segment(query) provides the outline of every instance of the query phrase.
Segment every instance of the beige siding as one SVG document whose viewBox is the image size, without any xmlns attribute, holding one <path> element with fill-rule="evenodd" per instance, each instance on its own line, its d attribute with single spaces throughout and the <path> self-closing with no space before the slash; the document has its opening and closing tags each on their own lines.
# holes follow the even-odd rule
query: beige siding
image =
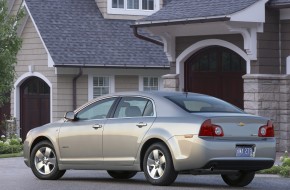
<svg viewBox="0 0 290 190">
<path fill-rule="evenodd" d="M 139 77 L 137 76 L 123 76 L 119 75 L 121 76 L 115 76 L 115 90 L 116 92 L 131 91 L 138 91 L 139 89 Z"/>
<path fill-rule="evenodd" d="M 52 86 L 52 103 L 52 120 L 55 121 L 63 117 L 65 112 L 73 110 L 72 93 L 72 81 L 75 75 L 55 75 L 55 69 L 48 67 L 48 55 L 42 42 L 35 28 L 31 19 L 29 18 L 24 28 L 23 32 L 21 36 L 23 40 L 22 47 L 17 56 L 18 62 L 16 66 L 16 80 L 23 75 L 29 73 L 29 66 L 32 66 L 35 72 L 39 73 L 45 77 L 49 80 Z M 84 104 L 88 99 L 88 94 L 87 76 L 81 76 L 77 81 L 77 106 Z M 14 92 L 12 92 L 11 101 L 12 115 L 14 112 Z"/>
<path fill-rule="evenodd" d="M 262 33 L 258 33 L 257 40 L 257 61 L 252 63 L 251 66 L 251 73 L 256 74 L 276 74 L 280 73 L 279 64 L 279 11 L 277 10 L 270 9 L 266 9 L 266 21 L 264 25 L 264 32 Z"/>
<path fill-rule="evenodd" d="M 15 0 L 11 10 L 11 14 L 16 15 L 16 14 L 18 11 L 22 3 L 22 0 Z M 12 1 L 10 0 L 7 1 L 11 1 L 7 4 L 10 5 L 8 4 L 13 3 L 13 0 Z"/>
</svg>

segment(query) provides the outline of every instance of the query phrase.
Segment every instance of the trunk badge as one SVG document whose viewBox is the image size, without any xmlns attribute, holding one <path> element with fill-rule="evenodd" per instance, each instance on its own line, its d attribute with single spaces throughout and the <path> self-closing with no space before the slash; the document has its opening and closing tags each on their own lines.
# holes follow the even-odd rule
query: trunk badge
<svg viewBox="0 0 290 190">
<path fill-rule="evenodd" d="M 239 126 L 245 126 L 245 123 L 240 122 L 238 125 Z"/>
</svg>

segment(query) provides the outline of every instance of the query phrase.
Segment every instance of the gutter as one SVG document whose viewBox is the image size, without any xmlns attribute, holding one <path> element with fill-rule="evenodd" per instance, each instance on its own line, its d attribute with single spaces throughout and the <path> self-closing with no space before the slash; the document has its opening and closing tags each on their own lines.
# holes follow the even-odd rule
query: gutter
<svg viewBox="0 0 290 190">
<path fill-rule="evenodd" d="M 268 4 L 268 7 L 276 9 L 279 9 L 290 8 L 290 3 L 279 3 L 281 4 L 278 3 L 276 4 Z"/>
<path fill-rule="evenodd" d="M 199 23 L 215 22 L 222 21 L 230 21 L 230 17 L 228 16 L 222 16 L 218 17 L 206 17 L 191 19 L 172 20 L 154 21 L 146 21 L 136 22 L 138 23 L 130 26 L 131 27 L 146 27 L 161 26 L 178 25 L 192 24 Z"/>
<path fill-rule="evenodd" d="M 152 38 L 150 38 L 146 36 L 142 35 L 138 33 L 138 27 L 135 25 L 133 25 L 129 26 L 133 28 L 133 30 L 134 36 L 140 39 L 153 43 L 160 46 L 164 46 L 164 43 L 160 41 L 156 40 Z"/>
<path fill-rule="evenodd" d="M 153 66 L 143 65 L 125 65 L 127 64 L 116 65 L 102 64 L 104 65 L 87 64 L 57 64 L 59 65 L 54 65 L 54 67 L 59 68 L 78 68 L 82 67 L 89 68 L 116 68 L 121 69 L 119 68 L 126 69 L 166 69 L 170 68 L 170 66 L 166 64 L 158 66 L 152 65 Z"/>
<path fill-rule="evenodd" d="M 72 81 L 73 85 L 73 110 L 75 110 L 77 106 L 77 102 L 76 97 L 77 99 L 76 91 L 77 93 L 76 85 L 77 79 L 82 76 L 83 72 L 82 68 L 79 68 L 79 73 L 74 77 Z"/>
<path fill-rule="evenodd" d="M 222 17 L 203 18 L 194 19 L 176 20 L 170 20 L 158 22 L 151 22 L 153 21 L 146 22 L 146 21 L 142 23 L 142 22 L 129 26 L 134 29 L 133 30 L 134 35 L 138 38 L 155 44 L 164 47 L 164 43 L 160 41 L 156 40 L 140 34 L 138 32 L 138 26 L 139 28 L 144 27 L 160 26 L 177 25 L 181 25 L 199 23 L 213 22 L 222 21 L 229 21 L 230 19 L 230 17 L 224 16 Z"/>
</svg>

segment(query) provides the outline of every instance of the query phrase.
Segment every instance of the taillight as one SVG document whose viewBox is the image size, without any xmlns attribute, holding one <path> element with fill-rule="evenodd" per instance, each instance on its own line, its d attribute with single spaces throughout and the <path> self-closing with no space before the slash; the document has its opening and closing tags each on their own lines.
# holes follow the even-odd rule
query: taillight
<svg viewBox="0 0 290 190">
<path fill-rule="evenodd" d="M 216 125 L 212 124 L 210 119 L 207 120 L 202 123 L 199 133 L 199 136 L 207 136 L 216 137 L 214 136 L 220 137 L 224 136 L 223 130 L 221 126 Z"/>
<path fill-rule="evenodd" d="M 274 137 L 274 127 L 272 121 L 269 120 L 267 123 L 267 125 L 261 126 L 259 129 L 258 136 L 261 137 Z"/>
</svg>

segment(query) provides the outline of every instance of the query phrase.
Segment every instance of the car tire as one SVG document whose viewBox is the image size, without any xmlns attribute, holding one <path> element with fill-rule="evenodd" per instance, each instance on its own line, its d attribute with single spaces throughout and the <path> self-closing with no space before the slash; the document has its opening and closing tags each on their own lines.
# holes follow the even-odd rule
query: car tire
<svg viewBox="0 0 290 190">
<path fill-rule="evenodd" d="M 32 171 L 37 178 L 44 180 L 54 180 L 58 179 L 62 177 L 66 171 L 67 170 L 59 170 L 58 165 L 57 157 L 53 146 L 49 141 L 41 141 L 34 146 L 31 153 L 30 160 L 30 164 Z"/>
<path fill-rule="evenodd" d="M 150 146 L 147 150 L 143 159 L 143 170 L 146 178 L 150 183 L 154 185 L 165 186 L 172 184 L 175 180 L 178 174 L 179 173 L 175 171 L 173 164 L 172 158 L 169 150 L 165 144 L 161 143 L 155 143 Z"/>
<path fill-rule="evenodd" d="M 224 182 L 230 186 L 237 187 L 242 187 L 246 186 L 251 183 L 255 176 L 255 172 L 248 172 L 242 171 L 237 174 L 230 174 L 232 175 L 227 174 L 221 175 Z"/>
<path fill-rule="evenodd" d="M 106 172 L 113 178 L 118 179 L 129 179 L 135 176 L 137 173 L 136 171 L 110 171 L 112 170 Z"/>
</svg>

